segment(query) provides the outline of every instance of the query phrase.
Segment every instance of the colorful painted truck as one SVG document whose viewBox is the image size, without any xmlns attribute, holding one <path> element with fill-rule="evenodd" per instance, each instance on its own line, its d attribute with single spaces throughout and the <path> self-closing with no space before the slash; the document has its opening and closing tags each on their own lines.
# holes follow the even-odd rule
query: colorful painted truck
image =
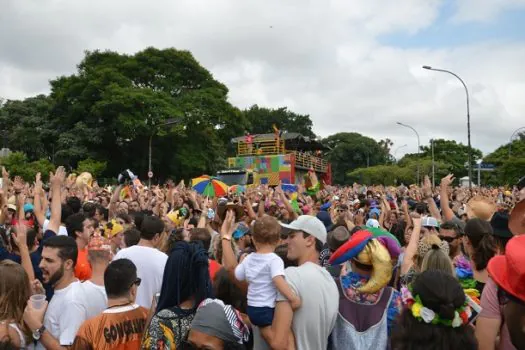
<svg viewBox="0 0 525 350">
<path fill-rule="evenodd" d="M 331 181 L 331 164 L 321 157 L 326 148 L 316 140 L 312 140 L 297 133 L 284 133 L 282 134 L 272 134 L 248 135 L 232 139 L 232 143 L 236 144 L 237 152 L 236 157 L 228 158 L 228 168 L 218 172 L 217 176 L 229 185 L 252 185 L 267 184 L 271 186 L 276 186 L 280 183 L 291 184 L 297 184 L 303 182 L 303 178 L 311 168 L 317 173 L 319 179 L 330 185 Z"/>
</svg>

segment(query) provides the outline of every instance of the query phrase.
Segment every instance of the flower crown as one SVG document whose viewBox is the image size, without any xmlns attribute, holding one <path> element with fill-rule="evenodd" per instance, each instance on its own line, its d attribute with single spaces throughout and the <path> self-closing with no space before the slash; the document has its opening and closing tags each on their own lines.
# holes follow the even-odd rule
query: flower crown
<svg viewBox="0 0 525 350">
<path fill-rule="evenodd" d="M 409 288 L 403 287 L 401 291 L 403 303 L 411 310 L 413 317 L 428 324 L 432 324 L 436 325 L 439 324 L 455 328 L 459 327 L 463 325 L 467 325 L 472 314 L 471 309 L 467 302 L 467 301 L 460 307 L 455 310 L 453 320 L 444 319 L 432 310 L 423 305 L 419 295 L 413 296 L 411 291 Z"/>
</svg>

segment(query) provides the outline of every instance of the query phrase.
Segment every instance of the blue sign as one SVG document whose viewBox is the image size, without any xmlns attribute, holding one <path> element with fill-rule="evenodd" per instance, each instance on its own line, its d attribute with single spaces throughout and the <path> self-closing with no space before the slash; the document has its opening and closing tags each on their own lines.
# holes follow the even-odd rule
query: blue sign
<svg viewBox="0 0 525 350">
<path fill-rule="evenodd" d="M 494 164 L 486 163 L 482 163 L 478 165 L 478 168 L 484 169 L 488 169 L 492 170 L 496 168 Z"/>
</svg>

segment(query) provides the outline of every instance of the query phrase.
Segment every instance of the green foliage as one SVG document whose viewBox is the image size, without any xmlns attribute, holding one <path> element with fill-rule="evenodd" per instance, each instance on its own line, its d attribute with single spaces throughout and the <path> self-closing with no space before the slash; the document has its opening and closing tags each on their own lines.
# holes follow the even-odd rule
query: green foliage
<svg viewBox="0 0 525 350">
<path fill-rule="evenodd" d="M 89 158 L 78 162 L 77 168 L 76 170 L 77 174 L 79 174 L 83 172 L 89 172 L 94 177 L 92 178 L 96 178 L 102 174 L 105 170 L 107 166 L 107 162 L 103 161 L 97 161 L 93 159 Z"/>
<path fill-rule="evenodd" d="M 408 160 L 402 165 L 381 165 L 365 168 L 358 168 L 348 174 L 348 178 L 350 182 L 357 182 L 365 184 L 378 184 L 389 185 L 412 184 L 416 183 L 418 164 L 419 162 L 420 180 L 426 175 L 432 176 L 432 159 L 420 159 L 420 161 L 414 160 Z M 434 163 L 436 184 L 445 176 L 450 172 L 451 165 L 444 162 L 439 161 Z"/>
<path fill-rule="evenodd" d="M 278 129 L 283 131 L 299 133 L 306 137 L 315 138 L 315 135 L 312 129 L 313 124 L 309 115 L 301 115 L 290 111 L 285 107 L 274 109 L 265 108 L 254 105 L 242 112 L 248 122 L 248 130 L 245 130 L 253 134 L 260 134 L 273 133 L 273 125 L 277 126 Z"/>
<path fill-rule="evenodd" d="M 35 179 L 35 173 L 41 172 L 43 180 L 48 180 L 50 172 L 54 170 L 54 166 L 49 160 L 45 159 L 41 159 L 31 162 L 30 162 L 25 154 L 21 152 L 13 152 L 8 156 L 0 159 L 0 164 L 7 169 L 11 176 L 18 176 L 22 177 L 25 181 L 29 182 L 33 182 Z"/>
<path fill-rule="evenodd" d="M 328 159 L 332 164 L 333 178 L 333 182 L 339 184 L 348 184 L 354 182 L 350 179 L 346 175 L 353 170 L 358 168 L 383 164 L 387 163 L 389 159 L 388 147 L 383 144 L 380 144 L 373 139 L 362 135 L 358 133 L 337 133 L 321 141 L 331 149 L 327 155 Z"/>
<path fill-rule="evenodd" d="M 435 161 L 441 161 L 450 164 L 452 174 L 453 172 L 456 178 L 460 178 L 468 175 L 468 168 L 464 166 L 468 163 L 468 146 L 462 144 L 452 140 L 436 139 L 434 142 L 434 157 Z M 431 159 L 432 153 L 431 145 L 421 147 L 421 157 Z M 482 158 L 482 152 L 474 147 L 472 150 L 472 164 L 475 165 L 475 161 Z M 402 161 L 400 161 L 401 165 Z"/>
</svg>

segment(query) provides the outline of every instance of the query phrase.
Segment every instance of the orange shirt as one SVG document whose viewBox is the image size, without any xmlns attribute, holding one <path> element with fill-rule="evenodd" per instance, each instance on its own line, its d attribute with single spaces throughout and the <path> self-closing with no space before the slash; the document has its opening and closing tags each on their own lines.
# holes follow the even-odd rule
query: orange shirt
<svg viewBox="0 0 525 350">
<path fill-rule="evenodd" d="M 135 304 L 121 307 L 109 308 L 99 315 L 84 322 L 77 333 L 72 349 L 77 350 L 110 350 L 139 349 L 143 333 L 145 329 L 148 312 L 145 308 Z"/>
<path fill-rule="evenodd" d="M 81 281 L 85 281 L 90 279 L 92 275 L 92 270 L 90 264 L 88 260 L 88 251 L 87 247 L 81 250 L 78 250 L 77 263 L 76 261 L 75 272 L 75 277 L 79 279 Z"/>
<path fill-rule="evenodd" d="M 213 281 L 216 274 L 222 267 L 217 261 L 210 259 L 209 260 L 209 273 L 211 281 Z"/>
</svg>

